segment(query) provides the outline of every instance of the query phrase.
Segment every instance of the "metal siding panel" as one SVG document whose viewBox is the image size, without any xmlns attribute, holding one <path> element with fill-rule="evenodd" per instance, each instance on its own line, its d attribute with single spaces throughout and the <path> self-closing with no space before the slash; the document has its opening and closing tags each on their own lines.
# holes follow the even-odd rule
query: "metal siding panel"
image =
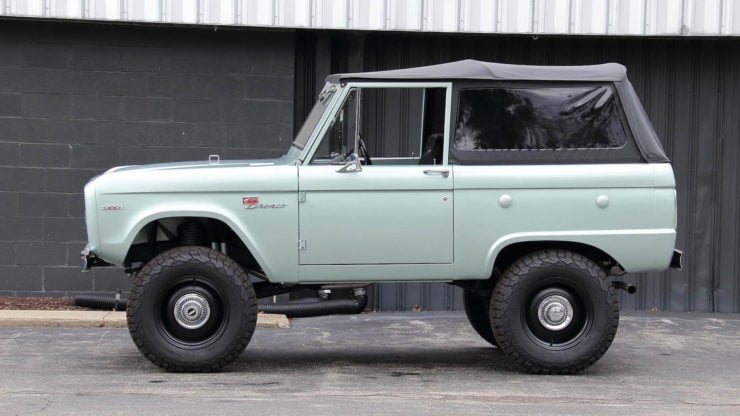
<svg viewBox="0 0 740 416">
<path fill-rule="evenodd" d="M 740 312 L 740 171 L 740 73 L 734 69 L 740 67 L 740 40 L 734 39 L 546 38 L 430 35 L 421 37 L 413 35 L 373 34 L 366 41 L 365 70 L 378 70 L 437 63 L 471 57 L 490 61 L 538 64 L 585 64 L 612 61 L 624 63 L 628 68 L 628 75 L 642 100 L 668 155 L 672 158 L 677 183 L 679 216 L 676 248 L 685 252 L 685 269 L 625 276 L 625 280 L 639 284 L 636 296 L 619 293 L 623 309 Z M 462 307 L 457 288 L 442 284 L 423 284 L 422 308 L 437 310 Z M 402 284 L 385 284 L 376 302 L 387 310 L 417 302 L 418 294 L 407 291 Z"/>
<path fill-rule="evenodd" d="M 581 0 L 581 12 L 578 19 L 581 22 L 579 30 L 575 33 L 581 33 L 602 34 L 607 33 L 607 4 L 604 2 L 594 2 L 586 0 Z"/>
<path fill-rule="evenodd" d="M 277 27 L 313 27 L 325 29 L 390 30 L 446 32 L 580 34 L 638 35 L 740 35 L 740 0 L 453 0 L 191 0 L 4 0 L 0 14 L 15 16 L 46 16 L 54 18 L 80 18 L 94 20 L 148 21 L 181 24 L 270 26 Z M 90 13 L 83 13 L 83 2 L 90 3 Z M 167 10 L 164 14 L 159 11 L 161 5 Z"/>
<path fill-rule="evenodd" d="M 718 242 L 720 250 L 716 274 L 718 279 L 715 297 L 716 312 L 740 312 L 740 264 L 738 260 L 740 256 L 740 183 L 740 135 L 740 80 L 736 69 L 740 67 L 740 46 L 736 41 L 729 49 L 720 54 L 721 81 L 720 88 L 722 111 L 718 113 L 720 117 L 721 157 L 721 167 L 719 175 L 720 191 L 717 204 L 720 208 L 719 221 L 721 225 Z"/>
</svg>

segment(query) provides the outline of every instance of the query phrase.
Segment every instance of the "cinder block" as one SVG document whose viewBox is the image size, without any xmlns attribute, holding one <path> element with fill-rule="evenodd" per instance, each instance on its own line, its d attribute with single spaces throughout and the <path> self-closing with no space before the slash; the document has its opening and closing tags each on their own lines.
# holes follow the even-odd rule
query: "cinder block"
<svg viewBox="0 0 740 416">
<path fill-rule="evenodd" d="M 22 92 L 27 93 L 56 94 L 95 94 L 95 81 L 97 73 L 89 71 L 58 69 L 26 68 L 20 75 L 19 84 Z"/>
<path fill-rule="evenodd" d="M 21 115 L 25 117 L 40 118 L 62 118 L 67 119 L 71 117 L 72 109 L 72 97 L 65 95 L 37 94 L 22 95 L 21 108 Z"/>
<path fill-rule="evenodd" d="M 11 242 L 0 242 L 0 265 L 15 265 L 15 243 Z"/>
<path fill-rule="evenodd" d="M 170 161 L 171 157 L 171 148 L 166 146 L 128 146 L 120 148 L 121 162 L 122 165 L 138 164 L 161 163 Z"/>
<path fill-rule="evenodd" d="M 0 217 L 9 217 L 17 215 L 17 192 L 0 192 Z M 4 218 L 0 219 L 0 223 L 4 224 Z M 2 226 L 5 227 L 5 225 Z"/>
<path fill-rule="evenodd" d="M 71 146 L 64 144 L 32 144 L 24 143 L 20 145 L 20 165 L 28 167 L 68 167 L 70 163 L 70 158 Z"/>
<path fill-rule="evenodd" d="M 287 125 L 276 125 L 230 123 L 226 125 L 226 146 L 231 147 L 260 148 L 282 148 L 287 151 L 294 138 L 292 132 L 292 126 Z"/>
<path fill-rule="evenodd" d="M 24 92 L 21 82 L 22 76 L 22 70 L 15 68 L 4 68 L 0 67 L 0 92 L 5 92 L 12 93 L 17 92 Z"/>
<path fill-rule="evenodd" d="M 43 273 L 44 291 L 64 291 L 68 292 L 75 291 L 89 291 L 93 290 L 93 273 L 82 273 L 79 266 L 72 266 L 68 267 L 43 267 Z"/>
<path fill-rule="evenodd" d="M 115 267 L 92 268 L 94 291 L 103 291 L 114 292 L 119 290 L 124 291 L 129 291 L 132 285 L 131 278 L 125 274 L 122 268 Z"/>
<path fill-rule="evenodd" d="M 48 68 L 66 68 L 70 66 L 71 55 L 69 46 L 57 43 L 53 44 L 41 43 L 35 43 L 31 44 L 26 44 L 22 51 L 22 66 L 29 68 L 33 67 Z"/>
<path fill-rule="evenodd" d="M 122 96 L 145 96 L 147 92 L 147 75 L 143 73 L 136 73 L 130 72 L 126 73 L 114 72 L 99 72 L 95 80 L 97 86 L 96 90 L 99 95 Z"/>
<path fill-rule="evenodd" d="M 171 49 L 168 53 L 172 72 L 210 73 L 214 74 L 220 71 L 221 52 L 218 44 L 204 45 L 192 45 L 188 47 L 180 47 Z"/>
<path fill-rule="evenodd" d="M 173 115 L 175 121 L 195 122 L 208 121 L 216 121 L 220 120 L 220 115 L 219 102 L 216 100 L 183 98 L 174 100 L 173 105 Z"/>
<path fill-rule="evenodd" d="M 0 287 L 7 291 L 42 291 L 42 268 L 38 266 L 0 266 Z"/>
<path fill-rule="evenodd" d="M 139 145 L 166 146 L 175 147 L 191 145 L 198 143 L 197 139 L 194 133 L 195 124 L 190 122 L 179 122 L 175 123 L 139 123 L 133 128 L 136 132 L 134 144 Z"/>
<path fill-rule="evenodd" d="M 52 192 L 75 193 L 81 193 L 85 185 L 96 173 L 96 171 L 88 169 L 49 169 L 45 171 L 46 175 L 46 183 L 45 190 Z"/>
<path fill-rule="evenodd" d="M 38 218 L 26 217 L 6 217 L 1 220 L 3 225 L 0 229 L 0 241 L 41 241 L 43 237 L 43 223 Z"/>
<path fill-rule="evenodd" d="M 0 42 L 0 68 L 19 67 L 22 61 L 22 45 L 16 42 Z M 2 77 L 0 74 L 0 78 Z"/>
<path fill-rule="evenodd" d="M 119 160 L 118 146 L 85 145 L 83 146 L 73 146 L 72 152 L 71 165 L 72 168 L 88 169 L 106 169 L 120 165 Z"/>
<path fill-rule="evenodd" d="M 85 212 L 84 197 L 81 193 L 75 194 L 68 194 L 68 214 L 69 218 L 75 218 L 84 219 Z"/>
<path fill-rule="evenodd" d="M 169 48 L 141 47 L 127 47 L 121 49 L 121 58 L 118 70 L 125 71 L 168 71 L 171 67 L 168 57 Z"/>
<path fill-rule="evenodd" d="M 74 97 L 74 104 L 73 115 L 75 119 L 108 120 L 119 120 L 122 118 L 121 97 L 113 96 L 97 96 L 85 95 Z"/>
<path fill-rule="evenodd" d="M 125 120 L 140 121 L 167 121 L 171 120 L 171 106 L 170 99 L 163 98 L 123 97 L 123 114 Z"/>
<path fill-rule="evenodd" d="M 222 100 L 222 120 L 231 123 L 277 124 L 286 124 L 292 122 L 292 103 L 288 102 L 264 100 Z"/>
<path fill-rule="evenodd" d="M 245 77 L 245 82 L 243 98 L 248 99 L 264 99 L 288 101 L 292 101 L 293 97 L 294 82 L 293 77 L 278 77 L 256 76 Z"/>
<path fill-rule="evenodd" d="M 0 182 L 0 191 L 43 191 L 45 179 L 44 170 L 39 168 L 0 167 L 0 178 L 4 178 Z"/>
<path fill-rule="evenodd" d="M 19 163 L 19 150 L 20 144 L 15 142 L 0 142 L 0 166 L 17 166 Z M 0 140 L 2 139 L 2 135 L 0 135 Z"/>
<path fill-rule="evenodd" d="M 54 242 L 16 242 L 15 253 L 16 264 L 32 266 L 36 265 L 43 266 L 65 266 L 67 261 L 67 249 L 66 244 Z"/>
<path fill-rule="evenodd" d="M 24 193 L 22 192 L 18 194 L 18 202 L 19 216 L 24 217 L 67 217 L 68 209 L 67 194 L 51 193 Z"/>
<path fill-rule="evenodd" d="M 16 116 L 20 116 L 21 112 L 21 94 L 15 93 L 0 93 L 0 117 Z"/>
<path fill-rule="evenodd" d="M 121 59 L 123 48 L 117 46 L 80 44 L 73 47 L 71 53 L 71 67 L 75 69 L 83 69 L 101 71 L 119 71 L 121 67 Z"/>
<path fill-rule="evenodd" d="M 198 123 L 194 125 L 192 140 L 189 141 L 190 144 L 196 146 L 221 147 L 225 147 L 227 142 L 226 135 L 226 128 L 223 123 L 217 122 L 206 122 L 202 123 Z M 245 145 L 244 141 L 241 145 Z"/>
<path fill-rule="evenodd" d="M 150 74 L 147 78 L 147 86 L 148 96 L 155 97 L 199 97 L 199 88 L 197 84 L 198 80 L 198 74 L 175 72 L 169 72 L 167 73 L 158 73 Z"/>
<path fill-rule="evenodd" d="M 225 98 L 236 99 L 243 98 L 245 81 L 243 76 L 236 74 L 223 74 L 216 76 L 209 74 L 204 75 L 197 75 L 195 80 L 196 96 L 221 99 Z M 291 85 L 292 88 L 292 80 Z"/>
<path fill-rule="evenodd" d="M 65 243 L 72 242 L 85 242 L 87 239 L 84 218 L 43 218 L 44 226 L 44 240 L 48 242 L 61 242 Z"/>
</svg>

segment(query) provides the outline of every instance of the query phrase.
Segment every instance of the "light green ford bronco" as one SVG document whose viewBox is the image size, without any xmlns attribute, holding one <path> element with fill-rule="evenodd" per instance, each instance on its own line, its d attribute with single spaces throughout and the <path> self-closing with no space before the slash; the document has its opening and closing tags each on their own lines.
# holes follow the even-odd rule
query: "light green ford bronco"
<svg viewBox="0 0 740 416">
<path fill-rule="evenodd" d="M 675 182 L 672 168 L 621 64 L 573 67 L 515 66 L 468 60 L 446 64 L 381 72 L 331 75 L 287 153 L 278 159 L 226 161 L 213 154 L 207 161 L 116 167 L 86 184 L 84 192 L 89 243 L 82 255 L 83 269 L 111 264 L 122 266 L 134 276 L 127 309 L 128 325 L 135 344 L 149 360 L 170 371 L 214 371 L 237 358 L 249 342 L 255 327 L 259 298 L 306 288 L 338 287 L 359 288 L 375 282 L 444 282 L 463 287 L 466 316 L 479 335 L 511 357 L 524 370 L 537 373 L 574 373 L 594 363 L 606 352 L 617 332 L 619 316 L 617 289 L 635 290 L 616 276 L 680 266 L 681 252 L 674 250 L 677 223 Z"/>
</svg>

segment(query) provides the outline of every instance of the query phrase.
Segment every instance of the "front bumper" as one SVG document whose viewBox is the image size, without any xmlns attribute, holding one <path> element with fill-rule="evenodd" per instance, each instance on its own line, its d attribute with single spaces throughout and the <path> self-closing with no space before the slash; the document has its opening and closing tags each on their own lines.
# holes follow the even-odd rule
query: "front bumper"
<svg viewBox="0 0 740 416">
<path fill-rule="evenodd" d="M 110 266 L 111 264 L 106 262 L 98 257 L 87 247 L 80 252 L 81 259 L 81 271 L 84 272 L 88 271 L 91 267 L 101 267 Z"/>
</svg>

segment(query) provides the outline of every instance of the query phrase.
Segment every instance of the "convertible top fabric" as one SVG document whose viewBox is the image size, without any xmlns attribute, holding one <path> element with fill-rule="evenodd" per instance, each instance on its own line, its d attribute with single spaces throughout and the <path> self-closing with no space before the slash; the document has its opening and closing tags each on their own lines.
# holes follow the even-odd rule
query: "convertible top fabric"
<svg viewBox="0 0 740 416">
<path fill-rule="evenodd" d="M 632 134 L 644 160 L 657 163 L 670 162 L 638 97 L 626 76 L 626 69 L 623 65 L 615 63 L 581 66 L 536 66 L 493 63 L 468 59 L 459 61 L 428 66 L 384 71 L 357 73 L 334 74 L 327 77 L 326 81 L 332 83 L 355 81 L 460 81 L 464 80 L 517 81 L 565 81 L 610 82 L 615 85 Z"/>
<path fill-rule="evenodd" d="M 497 80 L 535 80 L 558 81 L 620 81 L 626 77 L 626 68 L 620 64 L 608 63 L 599 65 L 577 66 L 535 66 L 492 63 L 468 59 L 460 61 L 421 67 L 385 71 L 358 73 L 336 74 L 327 77 L 327 82 L 333 83 L 352 80 Z"/>
</svg>

